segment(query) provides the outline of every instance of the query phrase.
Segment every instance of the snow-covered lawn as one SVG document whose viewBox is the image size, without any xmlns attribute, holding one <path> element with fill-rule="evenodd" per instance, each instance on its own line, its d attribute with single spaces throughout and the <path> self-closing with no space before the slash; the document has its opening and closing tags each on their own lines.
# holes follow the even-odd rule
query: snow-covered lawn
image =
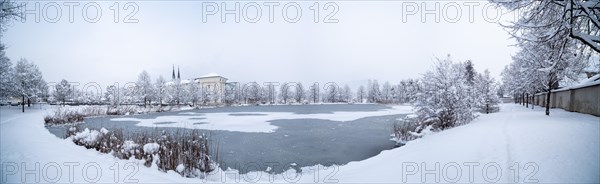
<svg viewBox="0 0 600 184">
<path fill-rule="evenodd" d="M 342 181 L 361 182 L 404 182 L 417 183 L 421 182 L 434 183 L 437 176 L 440 182 L 474 182 L 479 183 L 491 181 L 502 183 L 529 182 L 552 183 L 600 183 L 600 118 L 594 116 L 569 112 L 559 109 L 551 109 L 551 116 L 545 116 L 542 108 L 538 107 L 533 110 L 514 104 L 501 104 L 501 112 L 487 115 L 482 115 L 471 123 L 413 141 L 401 148 L 383 152 L 379 155 L 364 161 L 351 163 L 341 167 L 338 176 Z M 435 174 L 427 174 L 432 170 L 436 169 L 436 163 L 440 166 Z M 461 173 L 457 175 L 457 167 Z"/>
<path fill-rule="evenodd" d="M 325 170 L 320 166 L 318 177 L 314 170 L 305 167 L 300 178 L 294 179 L 295 174 L 277 175 L 274 179 L 265 173 L 251 173 L 241 176 L 240 182 L 253 181 L 259 176 L 261 182 L 285 183 L 295 181 L 303 183 L 322 182 L 327 178 L 329 182 L 354 183 L 364 182 L 375 183 L 421 182 L 434 183 L 439 176 L 439 182 L 477 182 L 496 181 L 502 183 L 527 182 L 556 183 L 572 183 L 577 182 L 600 183 L 600 117 L 568 112 L 557 109 L 552 110 L 550 117 L 544 115 L 541 108 L 533 110 L 513 104 L 503 104 L 499 113 L 483 115 L 470 124 L 427 136 L 409 143 L 403 147 L 383 152 L 379 155 L 369 159 Z M 2 109 L 0 113 L 0 135 L 1 141 L 2 183 L 37 182 L 36 177 L 42 182 L 57 181 L 61 183 L 75 182 L 84 183 L 95 181 L 102 183 L 122 182 L 127 179 L 143 183 L 176 183 L 202 182 L 197 178 L 183 178 L 173 172 L 163 173 L 153 168 L 147 168 L 138 161 L 125 161 L 75 145 L 69 140 L 61 140 L 44 129 L 42 117 L 46 114 L 46 110 L 32 110 L 23 114 L 14 109 Z M 207 179 L 213 182 L 234 182 L 235 172 L 215 172 Z"/>
</svg>

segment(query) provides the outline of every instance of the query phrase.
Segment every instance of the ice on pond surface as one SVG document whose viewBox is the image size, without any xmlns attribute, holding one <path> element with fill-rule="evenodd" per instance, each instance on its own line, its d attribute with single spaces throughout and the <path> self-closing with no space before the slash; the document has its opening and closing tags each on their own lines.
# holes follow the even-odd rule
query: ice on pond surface
<svg viewBox="0 0 600 184">
<path fill-rule="evenodd" d="M 209 113 L 189 112 L 183 112 L 173 115 L 156 116 L 151 118 L 137 118 L 133 117 L 119 118 L 113 118 L 109 121 L 124 121 L 137 122 L 136 126 L 155 127 L 165 127 L 212 130 L 219 130 L 243 132 L 266 133 L 270 133 L 275 131 L 279 128 L 270 121 L 284 119 L 315 119 L 346 122 L 344 121 L 353 121 L 362 118 L 368 117 L 410 113 L 412 109 L 406 106 L 392 106 L 391 108 L 372 111 L 334 111 L 330 113 L 323 112 L 311 113 L 277 112 L 263 112 L 259 113 L 253 112 L 213 112 Z"/>
</svg>

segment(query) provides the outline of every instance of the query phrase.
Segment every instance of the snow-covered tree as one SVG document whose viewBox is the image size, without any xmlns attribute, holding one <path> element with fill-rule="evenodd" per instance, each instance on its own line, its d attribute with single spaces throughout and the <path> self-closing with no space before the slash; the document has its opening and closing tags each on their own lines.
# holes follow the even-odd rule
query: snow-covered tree
<svg viewBox="0 0 600 184">
<path fill-rule="evenodd" d="M 479 103 L 477 103 L 480 109 L 487 114 L 492 112 L 497 104 L 501 102 L 497 94 L 497 86 L 495 80 L 490 76 L 490 72 L 486 69 L 483 74 L 477 74 L 474 85 L 476 91 L 475 95 L 479 97 Z"/>
<path fill-rule="evenodd" d="M 600 15 L 600 3 L 596 0 L 556 0 L 534 1 L 512 0 L 491 0 L 494 2 L 512 11 L 517 12 L 519 16 L 517 21 L 512 25 L 508 25 L 512 34 L 525 39 L 532 40 L 538 40 L 551 41 L 555 35 L 561 34 L 565 34 L 571 38 L 577 40 L 581 43 L 587 46 L 596 52 L 600 52 Z M 528 34 L 536 31 L 543 30 L 544 34 Z"/>
<path fill-rule="evenodd" d="M 383 103 L 391 103 L 393 93 L 392 92 L 392 88 L 389 82 L 387 80 L 382 87 L 381 92 L 381 100 L 379 100 Z"/>
<path fill-rule="evenodd" d="M 469 109 L 476 107 L 480 105 L 479 102 L 481 102 L 481 96 L 477 95 L 476 96 L 475 81 L 478 74 L 474 67 L 474 65 L 471 60 L 467 60 L 466 62 L 462 63 L 464 66 L 465 84 L 468 86 L 467 91 L 468 95 L 467 95 L 465 100 L 469 103 L 467 103 Z"/>
<path fill-rule="evenodd" d="M 156 97 L 159 102 L 159 104 L 161 107 L 165 98 L 166 98 L 167 88 L 165 79 L 161 76 L 159 76 L 156 80 L 154 84 L 155 91 Z"/>
<path fill-rule="evenodd" d="M 343 88 L 341 93 L 342 95 L 342 96 L 341 100 L 347 103 L 351 103 L 352 101 L 352 91 L 350 87 L 346 84 L 345 84 Z"/>
<path fill-rule="evenodd" d="M 360 86 L 359 86 L 357 90 L 356 99 L 358 103 L 364 103 L 364 100 L 366 96 L 366 91 L 364 86 L 362 85 Z"/>
<path fill-rule="evenodd" d="M 465 70 L 466 80 L 468 84 L 473 85 L 475 81 L 476 73 L 475 68 L 474 70 L 474 65 L 471 60 L 467 60 L 465 63 Z"/>
<path fill-rule="evenodd" d="M 201 90 L 201 86 L 198 84 L 194 82 L 191 82 L 183 87 L 185 87 L 185 101 L 190 102 L 191 102 L 192 106 L 196 106 L 197 104 L 200 100 L 202 95 Z M 229 90 L 224 91 L 227 93 L 225 95 L 226 99 L 226 103 L 227 103 L 231 102 L 230 97 L 229 99 L 230 95 Z"/>
<path fill-rule="evenodd" d="M 338 96 L 340 92 L 340 90 L 337 84 L 333 83 L 326 83 L 324 89 L 326 90 L 325 99 L 328 101 L 326 102 L 333 103 L 338 102 Z"/>
<path fill-rule="evenodd" d="M 136 84 L 137 89 L 137 95 L 139 99 L 143 101 L 144 105 L 145 108 L 147 104 L 151 104 L 152 100 L 153 99 L 155 90 L 153 84 L 152 86 L 152 82 L 151 78 L 148 73 L 144 70 L 139 74 Z"/>
<path fill-rule="evenodd" d="M 184 90 L 182 83 L 181 85 L 181 80 L 176 78 L 176 79 L 171 82 L 170 81 L 167 85 L 167 98 L 170 104 L 174 104 L 179 105 L 182 101 Z"/>
<path fill-rule="evenodd" d="M 504 0 L 493 0 L 497 3 L 510 10 L 519 12 L 518 20 L 511 25 L 506 26 L 517 42 L 520 50 L 513 58 L 513 64 L 503 73 L 504 81 L 510 84 L 502 84 L 511 87 L 513 94 L 527 104 L 529 95 L 539 91 L 548 92 L 559 87 L 559 83 L 579 74 L 591 54 L 600 52 L 600 23 L 599 19 L 600 5 L 599 1 L 581 0 L 571 0 L 561 1 L 557 0 L 539 1 Z M 550 103 L 546 103 L 546 115 L 549 115 Z M 550 95 L 546 95 L 545 103 L 550 101 Z"/>
<path fill-rule="evenodd" d="M 65 79 L 62 79 L 57 85 L 56 83 L 54 94 L 53 92 L 53 97 L 58 101 L 62 102 L 63 106 L 64 105 L 66 104 L 66 100 L 70 98 L 73 93 L 73 88 L 72 88 L 70 83 Z"/>
<path fill-rule="evenodd" d="M 119 87 L 115 85 L 111 85 L 106 87 L 105 98 L 110 106 L 116 107 L 117 106 L 121 104 L 121 93 Z"/>
<path fill-rule="evenodd" d="M 303 83 L 297 82 L 296 84 L 296 88 L 294 94 L 294 98 L 297 103 L 303 103 L 305 97 L 305 93 L 304 88 L 302 84 Z"/>
<path fill-rule="evenodd" d="M 254 82 L 249 83 L 243 85 L 243 92 L 246 105 L 247 104 L 253 104 L 257 103 L 261 101 L 261 87 L 258 83 Z"/>
<path fill-rule="evenodd" d="M 276 87 L 278 85 L 280 85 L 276 82 L 265 82 L 264 85 L 262 92 L 262 98 L 265 103 L 271 104 L 275 104 L 277 96 Z"/>
<path fill-rule="evenodd" d="M 308 92 L 307 91 L 309 101 L 311 101 L 311 103 L 318 103 L 320 99 L 319 96 L 319 87 L 318 83 L 315 83 L 309 87 Z"/>
<path fill-rule="evenodd" d="M 543 40 L 535 40 L 523 39 L 517 36 L 519 51 L 513 57 L 513 61 L 503 73 L 505 85 L 511 86 L 513 93 L 517 94 L 521 93 L 520 97 L 521 101 L 525 103 L 530 100 L 527 97 L 539 91 L 548 92 L 559 87 L 559 82 L 566 80 L 575 80 L 583 71 L 587 66 L 591 53 L 585 51 L 577 41 L 570 38 L 567 31 L 552 34 L 545 36 L 549 37 Z M 526 34 L 541 35 L 546 34 L 546 30 L 536 29 Z M 546 115 L 549 115 L 550 103 L 546 103 Z M 550 101 L 550 95 L 546 95 L 545 103 Z"/>
<path fill-rule="evenodd" d="M 13 79 L 14 83 L 14 87 L 16 94 L 22 97 L 23 111 L 24 113 L 24 104 L 27 103 L 30 107 L 30 99 L 35 98 L 42 95 L 43 90 L 41 89 L 44 85 L 43 84 L 45 83 L 43 79 L 42 74 L 34 63 L 30 62 L 25 59 L 20 59 L 16 64 L 14 70 L 14 75 Z M 27 98 L 27 101 L 24 100 Z"/>
<path fill-rule="evenodd" d="M 139 98 L 138 97 L 137 88 L 136 84 L 132 82 L 127 82 L 129 83 L 126 83 L 120 88 L 121 100 L 124 104 L 132 104 L 136 103 Z"/>
<path fill-rule="evenodd" d="M 225 86 L 224 95 L 224 100 L 225 104 L 230 105 L 239 103 L 239 102 L 244 99 L 239 96 L 243 94 L 242 93 L 240 87 L 238 84 L 239 83 L 230 83 Z"/>
<path fill-rule="evenodd" d="M 403 103 L 402 100 L 404 96 L 404 92 L 405 92 L 401 83 L 397 83 L 399 84 L 393 86 L 393 103 Z"/>
<path fill-rule="evenodd" d="M 416 95 L 414 104 L 418 117 L 418 121 L 423 128 L 430 125 L 434 128 L 442 130 L 470 122 L 475 116 L 467 101 L 469 86 L 466 84 L 465 69 L 464 65 L 460 63 L 454 63 L 449 56 L 443 60 L 438 58 L 433 70 L 427 72 L 423 75 L 421 80 L 422 84 L 420 91 Z"/>
<path fill-rule="evenodd" d="M 4 52 L 5 47 L 1 42 L 0 44 L 0 100 L 5 100 L 10 97 L 14 94 L 14 82 L 15 82 L 13 78 L 14 76 L 14 71 L 12 65 L 12 63 L 9 58 L 5 55 L 5 50 Z"/>
<path fill-rule="evenodd" d="M 24 11 L 22 11 L 22 9 L 25 4 L 17 3 L 16 1 L 10 0 L 0 0 L 0 37 L 2 37 L 4 31 L 6 31 L 7 27 L 8 26 L 10 21 L 14 20 L 23 19 L 24 17 Z"/>
<path fill-rule="evenodd" d="M 376 103 L 380 102 L 381 98 L 381 94 L 380 87 L 377 80 L 369 80 L 368 85 L 367 98 L 368 102 L 372 103 Z"/>
<path fill-rule="evenodd" d="M 290 89 L 289 83 L 283 83 L 280 87 L 280 93 L 279 93 L 281 100 L 283 104 L 287 104 L 289 99 L 293 98 L 292 97 Z"/>
</svg>

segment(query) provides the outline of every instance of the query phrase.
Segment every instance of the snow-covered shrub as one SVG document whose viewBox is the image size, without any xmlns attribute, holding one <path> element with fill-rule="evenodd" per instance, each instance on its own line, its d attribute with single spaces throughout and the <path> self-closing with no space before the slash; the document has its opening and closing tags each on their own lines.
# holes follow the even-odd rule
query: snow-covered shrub
<svg viewBox="0 0 600 184">
<path fill-rule="evenodd" d="M 465 65 L 462 63 L 453 63 L 448 55 L 448 58 L 441 60 L 440 58 L 435 64 L 433 70 L 426 72 L 421 79 L 421 88 L 415 96 L 414 104 L 417 116 L 416 121 L 418 121 L 423 128 L 430 125 L 436 129 L 443 130 L 467 123 L 475 118 L 474 109 L 474 94 L 471 90 L 472 86 L 469 85 L 466 76 Z"/>
<path fill-rule="evenodd" d="M 125 140 L 122 129 L 108 130 L 104 128 L 97 130 L 91 130 L 87 128 L 80 132 L 76 132 L 76 127 L 71 127 L 67 132 L 75 132 L 70 137 L 75 144 L 79 145 L 105 153 L 113 153 L 114 156 L 121 159 L 127 159 L 132 158 L 145 160 L 145 166 L 150 167 L 154 162 L 158 166 L 159 170 L 164 171 L 173 170 L 185 177 L 202 177 L 216 168 L 216 164 L 210 155 L 211 155 L 208 138 L 197 130 L 176 132 L 177 138 L 165 131 L 161 133 L 145 132 L 131 135 L 129 140 Z"/>
<path fill-rule="evenodd" d="M 72 126 L 67 129 L 65 137 L 69 137 L 74 136 L 77 132 L 77 128 L 74 126 Z"/>
<path fill-rule="evenodd" d="M 404 119 L 397 122 L 395 122 L 393 126 L 394 134 L 393 140 L 396 142 L 398 146 L 401 146 L 405 144 L 409 141 L 419 138 L 420 137 L 413 136 L 415 135 L 410 133 L 412 132 L 416 132 L 419 127 L 419 126 L 418 122 L 409 120 L 408 119 Z"/>
<path fill-rule="evenodd" d="M 493 80 L 487 71 L 482 75 L 477 73 L 474 69 L 471 61 L 454 63 L 449 56 L 444 59 L 437 59 L 433 68 L 424 74 L 418 81 L 416 93 L 412 100 L 415 110 L 415 115 L 410 115 L 394 125 L 394 138 L 398 144 L 404 144 L 409 141 L 419 138 L 431 131 L 440 131 L 462 125 L 471 122 L 476 116 L 476 112 L 484 107 L 487 112 L 492 112 L 497 102 L 496 89 Z"/>
<path fill-rule="evenodd" d="M 393 126 L 394 132 L 393 139 L 397 144 L 399 146 L 403 146 L 408 142 L 422 137 L 433 132 L 439 131 L 439 129 L 435 129 L 432 125 L 423 126 L 423 122 L 418 119 L 418 116 L 411 114 L 402 119 L 395 122 Z"/>
<path fill-rule="evenodd" d="M 155 154 L 159 151 L 160 145 L 157 143 L 148 143 L 144 145 L 143 148 L 145 154 L 149 154 L 151 155 Z"/>
<path fill-rule="evenodd" d="M 63 108 L 57 108 L 54 112 L 54 114 L 50 115 L 44 117 L 44 122 L 46 126 L 58 125 L 72 123 L 81 122 L 83 121 L 85 116 L 80 112 L 76 110 L 71 110 Z"/>
<path fill-rule="evenodd" d="M 125 154 L 127 157 L 131 157 L 132 155 L 136 155 L 140 153 L 140 149 L 139 151 L 140 146 L 134 142 L 127 140 L 129 141 L 125 141 L 121 147 L 121 153 Z"/>
<path fill-rule="evenodd" d="M 112 107 L 108 107 L 108 109 L 106 113 L 108 115 L 128 115 L 137 114 L 138 112 L 137 107 L 135 106 L 131 106 L 121 105 L 123 106 Z"/>
<path fill-rule="evenodd" d="M 71 124 L 83 121 L 86 117 L 100 116 L 111 115 L 124 115 L 143 114 L 153 112 L 159 112 L 179 110 L 179 107 L 173 107 L 169 106 L 165 107 L 153 107 L 151 106 L 147 108 L 137 106 L 129 105 L 122 105 L 114 107 L 108 106 L 97 106 L 75 107 L 59 107 L 54 110 L 53 114 L 44 117 L 44 121 L 46 126 L 60 125 L 67 124 Z"/>
<path fill-rule="evenodd" d="M 108 153 L 116 150 L 120 148 L 123 143 L 123 136 L 122 131 L 109 131 L 103 127 L 101 130 L 90 130 L 87 128 L 80 132 L 76 132 L 77 129 L 74 127 L 72 127 L 67 130 L 67 136 L 71 137 L 71 138 L 75 144 L 83 146 L 89 149 L 94 149 L 103 153 Z"/>
<path fill-rule="evenodd" d="M 99 131 L 95 130 L 90 130 L 87 128 L 80 132 L 76 133 L 73 137 L 73 141 L 77 144 L 86 146 L 87 147 L 92 147 L 98 143 L 97 141 L 101 135 L 101 134 Z"/>
<path fill-rule="evenodd" d="M 208 139 L 205 135 L 200 135 L 198 130 L 190 130 L 192 131 L 182 133 L 178 132 L 176 134 L 182 136 L 175 138 L 163 131 L 163 133 L 157 141 L 161 146 L 158 152 L 159 160 L 158 165 L 159 169 L 164 171 L 173 170 L 178 171 L 183 177 L 199 177 L 206 173 L 215 169 L 216 167 L 210 155 Z M 184 168 L 181 172 L 177 167 L 183 164 Z"/>
</svg>

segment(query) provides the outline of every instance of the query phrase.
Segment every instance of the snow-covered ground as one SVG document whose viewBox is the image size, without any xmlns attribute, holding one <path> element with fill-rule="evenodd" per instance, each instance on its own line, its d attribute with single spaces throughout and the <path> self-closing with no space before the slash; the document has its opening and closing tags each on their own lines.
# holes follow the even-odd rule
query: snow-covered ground
<svg viewBox="0 0 600 184">
<path fill-rule="evenodd" d="M 504 183 L 527 182 L 556 183 L 600 183 L 600 118 L 593 116 L 553 109 L 550 117 L 544 115 L 541 108 L 533 110 L 513 104 L 503 104 L 499 113 L 482 115 L 472 123 L 442 132 L 433 134 L 409 143 L 403 147 L 383 152 L 379 155 L 363 161 L 353 162 L 343 166 L 326 168 L 320 166 L 303 169 L 303 173 L 298 177 L 291 172 L 273 177 L 263 172 L 255 172 L 237 176 L 235 171 L 216 172 L 207 178 L 209 182 L 235 182 L 235 176 L 242 182 L 270 182 L 283 183 L 292 182 L 311 183 L 315 182 L 368 183 L 435 182 L 497 182 Z M 23 114 L 14 109 L 2 109 L 0 113 L 1 183 L 41 182 L 78 183 L 94 182 L 109 183 L 128 181 L 147 183 L 176 183 L 203 182 L 197 178 L 183 178 L 174 172 L 162 173 L 153 168 L 147 168 L 134 160 L 126 161 L 75 145 L 70 141 L 57 138 L 45 129 L 42 120 L 45 110 L 31 110 Z"/>
</svg>

